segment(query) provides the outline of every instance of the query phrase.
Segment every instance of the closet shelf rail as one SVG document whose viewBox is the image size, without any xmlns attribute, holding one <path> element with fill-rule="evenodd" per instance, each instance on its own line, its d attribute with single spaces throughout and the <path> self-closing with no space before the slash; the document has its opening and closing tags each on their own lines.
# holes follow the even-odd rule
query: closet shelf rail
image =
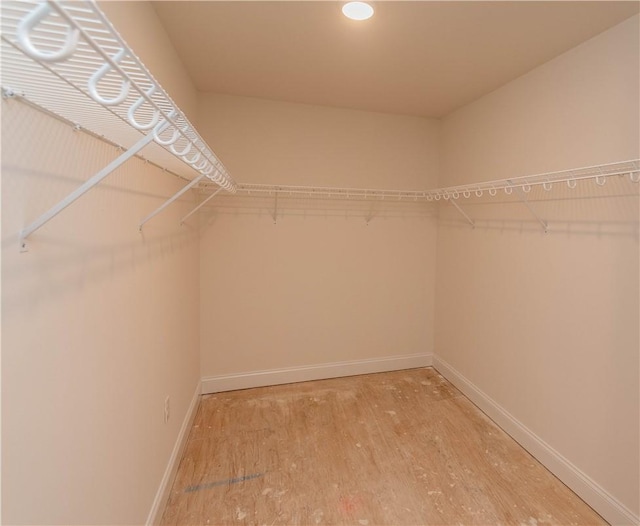
<svg viewBox="0 0 640 526">
<path fill-rule="evenodd" d="M 400 190 L 391 190 L 356 188 L 311 186 L 284 185 L 252 184 L 238 183 L 237 194 L 249 196 L 273 196 L 277 194 L 283 197 L 312 198 L 329 199 L 364 200 L 415 201 L 427 199 L 428 191 Z"/>
<path fill-rule="evenodd" d="M 161 157 L 179 159 L 182 171 L 186 167 L 231 193 L 235 192 L 236 184 L 224 165 L 198 133 L 183 113 L 120 36 L 93 0 L 11 0 L 2 2 L 3 94 L 20 93 L 54 113 L 128 148 L 117 161 L 97 174 L 75 192 L 22 231 L 23 240 L 145 146 L 149 146 L 150 156 L 157 154 Z"/>
<path fill-rule="evenodd" d="M 640 159 L 631 160 L 547 173 L 489 181 L 429 190 L 390 190 L 355 188 L 259 184 L 238 184 L 237 195 L 274 198 L 274 222 L 276 221 L 278 198 L 341 200 L 365 200 L 407 202 L 448 202 L 458 211 L 471 226 L 475 227 L 475 221 L 467 214 L 459 203 L 468 198 L 485 196 L 494 197 L 501 191 L 508 195 L 513 194 L 530 212 L 547 233 L 549 226 L 547 221 L 540 216 L 528 199 L 531 188 L 538 186 L 549 192 L 555 185 L 566 184 L 569 189 L 575 189 L 580 181 L 593 180 L 597 188 L 604 186 L 608 178 L 614 176 L 624 176 L 634 183 L 640 183 Z M 212 193 L 185 217 L 182 222 L 216 195 Z M 210 189 L 206 183 L 200 186 L 201 192 L 208 194 Z"/>
<path fill-rule="evenodd" d="M 579 181 L 592 180 L 599 187 L 604 186 L 608 178 L 614 176 L 628 176 L 630 180 L 635 183 L 640 182 L 640 159 L 632 160 L 573 169 L 485 182 L 468 185 L 455 186 L 436 190 L 432 198 L 436 200 L 444 199 L 453 205 L 456 209 L 472 227 L 475 227 L 475 222 L 456 201 L 461 197 L 466 200 L 472 196 L 481 197 L 487 193 L 490 197 L 494 197 L 501 191 L 508 195 L 513 193 L 541 226 L 546 234 L 549 230 L 549 224 L 529 201 L 529 194 L 534 186 L 541 187 L 546 191 L 551 191 L 554 185 L 566 184 L 569 189 L 575 189 Z"/>
<path fill-rule="evenodd" d="M 640 182 L 640 159 L 632 160 L 527 176 L 518 177 L 426 190 L 394 190 L 336 187 L 287 185 L 238 183 L 237 188 L 237 195 L 264 197 L 279 195 L 280 197 L 334 199 L 408 201 L 426 201 L 455 200 L 463 198 L 481 197 L 485 194 L 492 197 L 497 195 L 499 190 L 508 195 L 518 190 L 527 195 L 533 186 L 541 186 L 548 191 L 555 185 L 565 183 L 570 188 L 575 188 L 579 181 L 594 180 L 598 186 L 604 185 L 607 178 L 614 176 L 627 176 L 635 183 Z M 208 185 L 202 185 L 201 190 L 206 193 L 210 190 Z"/>
<path fill-rule="evenodd" d="M 485 192 L 491 196 L 495 196 L 500 189 L 507 195 L 518 189 L 527 195 L 533 186 L 542 186 L 543 190 L 550 191 L 557 184 L 565 183 L 571 189 L 576 188 L 578 181 L 593 180 L 598 186 L 604 186 L 608 177 L 628 175 L 631 181 L 636 183 L 640 182 L 640 159 L 631 160 L 566 170 L 512 178 L 440 188 L 431 192 L 432 199 L 447 199 L 469 198 L 472 194 L 481 198 Z"/>
</svg>

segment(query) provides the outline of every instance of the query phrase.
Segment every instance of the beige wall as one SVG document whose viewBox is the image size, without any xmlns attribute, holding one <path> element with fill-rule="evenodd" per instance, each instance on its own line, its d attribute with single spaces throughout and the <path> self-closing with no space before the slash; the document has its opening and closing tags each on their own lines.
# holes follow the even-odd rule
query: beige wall
<svg viewBox="0 0 640 526">
<path fill-rule="evenodd" d="M 239 182 L 301 185 L 404 189 L 425 189 L 435 185 L 438 169 L 438 143 L 439 121 L 427 119 L 250 98 L 200 93 L 198 126 L 207 141 L 214 145 L 217 154 Z"/>
<path fill-rule="evenodd" d="M 580 183 L 575 191 L 558 185 L 551 192 L 531 191 L 533 205 L 550 223 L 551 231 L 546 235 L 522 205 L 487 205 L 472 199 L 462 203 L 471 216 L 480 220 L 474 231 L 464 225 L 452 207 L 442 207 L 438 236 L 436 327 L 435 352 L 636 515 L 639 511 L 639 378 L 638 185 L 617 177 L 598 193 L 593 183 Z M 638 16 L 634 17 L 443 119 L 442 186 L 639 158 Z"/>
<path fill-rule="evenodd" d="M 183 421 L 199 384 L 198 281 L 198 240 L 195 231 L 178 227 L 179 218 L 190 209 L 186 198 L 148 223 L 142 235 L 136 230 L 139 221 L 185 183 L 137 159 L 131 160 L 101 184 L 30 237 L 30 251 L 18 252 L 18 233 L 25 225 L 118 155 L 115 149 L 13 100 L 2 101 L 2 522 L 6 524 L 140 524 L 146 521 Z M 165 51 L 160 33 L 145 25 L 145 39 L 130 43 L 137 49 L 147 46 L 140 54 L 187 112 L 194 100 L 187 82 L 170 78 L 181 67 L 163 54 L 153 57 L 151 45 Z M 108 10 L 110 17 L 117 9 L 125 23 L 138 25 L 154 21 L 134 10 L 148 8 L 137 4 L 122 3 Z M 171 417 L 165 425 L 163 412 L 165 396 L 170 396 Z"/>
<path fill-rule="evenodd" d="M 197 93 L 187 72 L 155 12 L 154 7 L 147 1 L 99 0 L 99 6 L 129 46 L 136 54 L 158 82 L 185 114 L 193 124 L 196 119 Z"/>
<path fill-rule="evenodd" d="M 372 205 L 279 199 L 277 225 L 271 218 L 273 200 L 216 198 L 214 207 L 204 215 L 201 242 L 201 329 L 202 373 L 204 377 L 266 369 L 432 352 L 435 254 L 434 212 L 425 207 L 396 207 L 383 203 Z M 437 178 L 439 122 L 422 119 L 217 95 L 201 95 L 199 128 L 238 181 L 387 188 L 428 188 L 434 186 Z M 376 214 L 367 226 L 366 216 Z"/>
<path fill-rule="evenodd" d="M 198 338 L 198 242 L 194 230 L 178 228 L 179 216 L 189 210 L 188 203 L 179 203 L 149 223 L 141 236 L 137 229 L 138 222 L 184 183 L 139 160 L 132 159 L 103 183 L 31 236 L 29 253 L 18 252 L 18 234 L 21 228 L 116 156 L 117 150 L 14 101 L 2 102 L 2 121 L 2 476 L 3 524 L 141 524 L 146 520 L 183 420 L 199 381 Z M 171 396 L 171 418 L 166 426 L 163 419 L 164 398 Z"/>
</svg>

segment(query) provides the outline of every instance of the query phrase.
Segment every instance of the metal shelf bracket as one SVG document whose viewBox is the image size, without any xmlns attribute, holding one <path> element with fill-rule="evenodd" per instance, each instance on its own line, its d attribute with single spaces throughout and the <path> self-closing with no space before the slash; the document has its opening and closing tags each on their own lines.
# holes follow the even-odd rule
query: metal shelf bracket
<svg viewBox="0 0 640 526">
<path fill-rule="evenodd" d="M 154 140 L 154 134 L 149 134 L 140 139 L 136 144 L 121 154 L 105 167 L 68 195 L 26 227 L 20 232 L 19 239 L 19 244 L 21 252 L 28 251 L 28 246 L 26 240 L 29 236 L 43 226 L 79 198 L 94 187 L 129 159 L 135 155 L 148 144 Z M 162 128 L 168 124 L 166 122 L 160 127 Z"/>
<path fill-rule="evenodd" d="M 458 205 L 454 199 L 450 198 L 449 201 L 460 213 L 471 226 L 473 228 L 475 228 L 475 223 L 462 208 Z"/>
<path fill-rule="evenodd" d="M 278 203 L 279 192 L 275 190 L 274 205 L 274 210 L 272 216 L 274 225 L 275 224 L 277 224 Z"/>
<path fill-rule="evenodd" d="M 183 225 L 186 220 L 192 215 L 196 212 L 208 202 L 212 199 L 221 191 L 222 191 L 222 188 L 218 188 L 217 190 L 210 195 L 199 204 L 187 214 L 180 220 L 180 225 Z"/>
<path fill-rule="evenodd" d="M 167 200 L 155 210 L 143 219 L 141 221 L 138 227 L 138 231 L 142 232 L 142 227 L 150 220 L 166 208 L 180 197 L 189 190 L 197 185 L 205 176 L 204 174 L 201 174 Z"/>
<path fill-rule="evenodd" d="M 548 222 L 541 218 L 535 210 L 528 201 L 527 196 L 522 187 L 531 189 L 529 185 L 521 186 L 517 186 L 513 185 L 511 181 L 507 179 L 507 183 L 514 189 L 516 194 L 521 202 L 526 206 L 529 211 L 533 216 L 541 225 L 545 233 L 548 233 Z"/>
</svg>

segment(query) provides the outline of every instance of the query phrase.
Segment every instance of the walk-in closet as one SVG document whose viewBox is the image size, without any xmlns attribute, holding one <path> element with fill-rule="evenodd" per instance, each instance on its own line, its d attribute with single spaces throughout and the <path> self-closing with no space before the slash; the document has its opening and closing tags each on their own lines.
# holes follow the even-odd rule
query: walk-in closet
<svg viewBox="0 0 640 526">
<path fill-rule="evenodd" d="M 1 523 L 9 525 L 375 525 L 477 524 L 640 524 L 640 1 L 386 1 L 362 2 L 5 0 L 1 1 L 1 397 Z"/>
</svg>

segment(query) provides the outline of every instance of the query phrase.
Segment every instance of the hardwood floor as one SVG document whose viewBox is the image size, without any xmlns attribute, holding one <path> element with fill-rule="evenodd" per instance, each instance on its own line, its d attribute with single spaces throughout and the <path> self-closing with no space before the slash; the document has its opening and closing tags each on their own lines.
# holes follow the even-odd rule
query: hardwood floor
<svg viewBox="0 0 640 526">
<path fill-rule="evenodd" d="M 577 525 L 607 523 L 498 427 L 432 368 L 426 368 L 214 394 L 203 396 L 163 519 L 163 524 L 245 525 L 315 525 L 346 524 L 359 526 L 448 524 L 479 525 L 507 524 L 533 526 L 550 524 Z"/>
</svg>

